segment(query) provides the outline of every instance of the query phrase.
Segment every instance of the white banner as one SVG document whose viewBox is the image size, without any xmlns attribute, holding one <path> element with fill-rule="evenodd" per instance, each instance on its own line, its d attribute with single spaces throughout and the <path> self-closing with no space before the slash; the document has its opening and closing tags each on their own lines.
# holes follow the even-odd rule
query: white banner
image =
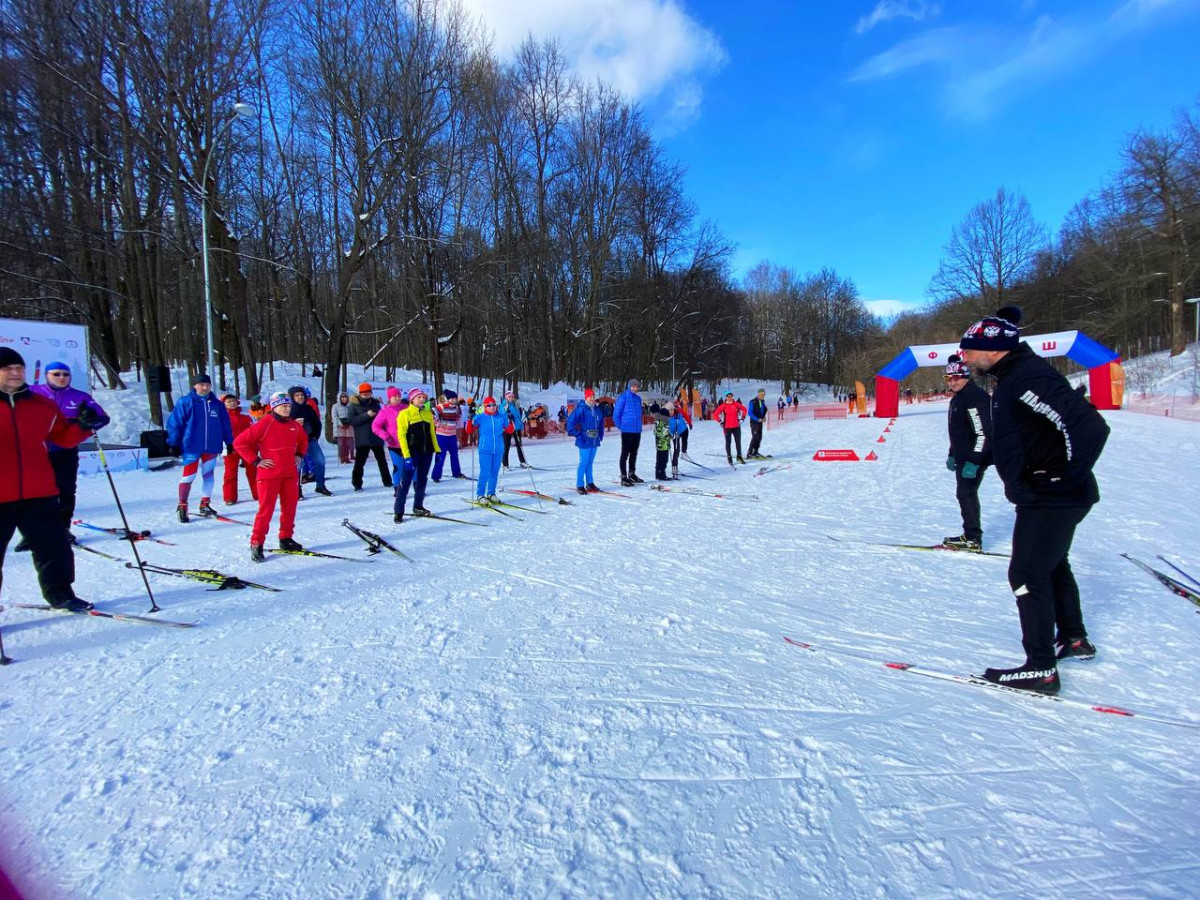
<svg viewBox="0 0 1200 900">
<path fill-rule="evenodd" d="M 121 472 L 149 469 L 149 460 L 147 452 L 144 448 L 120 447 L 120 448 L 105 448 L 105 456 L 110 472 Z M 98 451 L 86 449 L 95 445 L 87 442 L 80 447 L 80 457 L 79 474 L 84 475 L 101 474 L 103 470 Z"/>
<path fill-rule="evenodd" d="M 1034 336 L 1023 337 L 1022 341 L 1028 343 L 1039 356 L 1046 357 L 1065 356 L 1070 350 L 1079 331 L 1074 330 Z M 934 345 L 912 345 L 910 349 L 919 367 L 946 366 L 949 356 L 959 353 L 959 342 Z"/>
<path fill-rule="evenodd" d="M 62 362 L 70 367 L 72 374 L 72 386 L 90 392 L 90 371 L 87 327 L 79 325 L 8 319 L 0 319 L 0 346 L 8 346 L 20 353 L 26 362 L 26 382 L 31 385 L 44 383 L 46 367 L 50 362 Z"/>
</svg>

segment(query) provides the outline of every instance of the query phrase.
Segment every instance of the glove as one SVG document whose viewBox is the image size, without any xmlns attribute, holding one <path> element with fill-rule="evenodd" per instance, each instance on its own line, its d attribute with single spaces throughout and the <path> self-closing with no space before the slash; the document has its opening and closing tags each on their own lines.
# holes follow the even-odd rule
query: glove
<svg viewBox="0 0 1200 900">
<path fill-rule="evenodd" d="M 415 471 L 415 464 L 411 457 L 405 457 L 403 463 L 403 469 L 405 474 L 410 475 Z"/>
<path fill-rule="evenodd" d="M 979 466 L 974 463 L 968 462 L 963 465 L 962 472 L 962 477 L 965 479 L 975 479 L 979 471 Z"/>
<path fill-rule="evenodd" d="M 94 431 L 99 427 L 100 417 L 95 410 L 88 406 L 83 406 L 79 411 L 77 419 L 79 426 L 85 430 Z"/>
<path fill-rule="evenodd" d="M 226 455 L 233 455 L 235 451 L 232 442 L 225 442 L 225 451 Z"/>
<path fill-rule="evenodd" d="M 181 449 L 178 445 L 168 445 L 166 449 L 169 456 L 176 457 L 180 457 L 182 452 Z"/>
<path fill-rule="evenodd" d="M 949 455 L 946 460 L 946 468 L 950 471 L 955 471 L 956 465 L 953 455 Z"/>
</svg>

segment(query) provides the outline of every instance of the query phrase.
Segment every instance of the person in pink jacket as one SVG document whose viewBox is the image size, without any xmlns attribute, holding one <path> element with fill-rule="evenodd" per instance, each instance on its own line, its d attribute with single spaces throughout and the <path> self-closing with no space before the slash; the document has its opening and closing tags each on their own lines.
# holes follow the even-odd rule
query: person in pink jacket
<svg viewBox="0 0 1200 900">
<path fill-rule="evenodd" d="M 727 391 L 723 401 L 714 410 L 712 418 L 721 424 L 724 432 L 726 454 L 728 463 L 732 466 L 734 461 L 731 452 L 731 438 L 736 445 L 737 457 L 737 463 L 744 463 L 741 445 L 741 422 L 746 418 L 747 412 L 746 408 L 740 401 L 736 401 L 732 391 Z"/>
<path fill-rule="evenodd" d="M 403 402 L 403 396 L 400 390 L 393 386 L 389 386 L 386 391 L 387 403 L 371 423 L 372 431 L 383 441 L 391 459 L 393 487 L 399 486 L 404 458 L 400 451 L 400 444 L 396 425 L 397 417 L 407 404 Z"/>
</svg>

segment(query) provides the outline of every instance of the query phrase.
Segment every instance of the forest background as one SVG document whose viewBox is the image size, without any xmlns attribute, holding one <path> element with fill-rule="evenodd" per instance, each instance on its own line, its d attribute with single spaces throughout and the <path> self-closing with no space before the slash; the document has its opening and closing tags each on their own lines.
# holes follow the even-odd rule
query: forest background
<svg viewBox="0 0 1200 900">
<path fill-rule="evenodd" d="M 1017 302 L 1035 333 L 1078 328 L 1127 357 L 1163 348 L 1182 353 L 1191 334 L 1200 281 L 1200 107 L 1179 111 L 1170 129 L 1129 132 L 1111 178 L 1077 203 L 1054 233 L 1037 220 L 1025 197 L 1002 186 L 967 212 L 949 236 L 924 309 L 883 322 L 862 303 L 852 277 L 815 261 L 806 273 L 765 260 L 739 279 L 731 271 L 735 247 L 686 195 L 683 168 L 656 144 L 639 106 L 605 83 L 579 81 L 556 43 L 527 40 L 510 60 L 498 60 L 480 27 L 450 1 L 234 0 L 224 3 L 9 0 L 0 17 L 0 316 L 86 323 L 99 380 L 121 388 L 121 373 L 163 364 L 205 369 L 205 235 L 219 383 L 255 395 L 277 359 L 322 364 L 325 408 L 342 388 L 348 363 L 421 369 L 439 390 L 448 370 L 491 384 L 568 382 L 615 390 L 631 375 L 667 393 L 685 384 L 708 390 L 726 376 L 840 385 L 866 380 L 906 345 L 955 340 L 977 316 Z M 172 395 L 146 390 L 152 420 L 160 423 Z M 933 387 L 939 372 L 914 374 L 913 387 Z"/>
</svg>

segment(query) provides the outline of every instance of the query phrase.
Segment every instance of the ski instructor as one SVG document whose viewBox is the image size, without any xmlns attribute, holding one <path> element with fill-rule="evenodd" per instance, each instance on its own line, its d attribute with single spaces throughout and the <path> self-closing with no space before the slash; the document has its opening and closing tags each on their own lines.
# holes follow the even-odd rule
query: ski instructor
<svg viewBox="0 0 1200 900">
<path fill-rule="evenodd" d="M 1006 669 L 987 668 L 983 677 L 995 684 L 1054 695 L 1060 690 L 1057 660 L 1073 657 L 1089 659 L 1096 655 L 1083 622 L 1079 593 L 1068 558 L 1076 528 L 1100 497 L 1093 471 L 1110 431 L 1102 416 L 1047 362 L 1019 339 L 1020 309 L 1009 305 L 969 326 L 960 342 L 961 358 L 979 374 L 987 373 L 998 379 L 991 401 L 994 464 L 1016 512 L 1008 577 L 1017 605 L 1026 659 L 1023 665 Z"/>
</svg>

